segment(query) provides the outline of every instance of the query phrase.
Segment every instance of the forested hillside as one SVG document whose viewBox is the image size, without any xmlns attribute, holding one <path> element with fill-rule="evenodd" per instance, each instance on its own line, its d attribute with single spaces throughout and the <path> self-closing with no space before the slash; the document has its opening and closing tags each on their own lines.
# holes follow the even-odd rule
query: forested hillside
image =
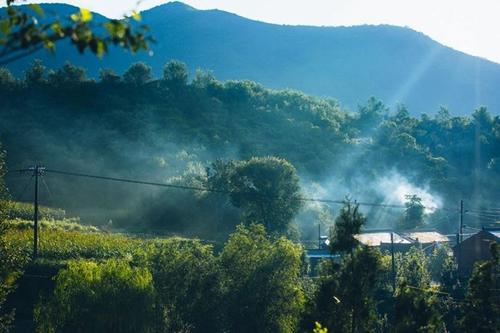
<svg viewBox="0 0 500 333">
<path fill-rule="evenodd" d="M 163 64 L 169 59 L 180 59 L 186 62 L 191 69 L 191 75 L 198 68 L 212 71 L 220 79 L 253 80 L 271 88 L 281 89 L 290 88 L 300 90 L 310 94 L 335 98 L 353 111 L 371 96 L 377 96 L 393 108 L 398 102 L 405 103 L 413 115 L 435 114 L 441 105 L 447 107 L 455 114 L 465 115 L 481 105 L 488 106 L 492 114 L 500 114 L 500 100 L 496 91 L 500 85 L 500 65 L 450 49 L 411 29 L 391 26 L 319 27 L 295 26 L 283 26 L 254 21 L 218 10 L 198 10 L 178 2 L 172 2 L 143 12 L 141 24 L 148 25 L 156 42 L 151 45 L 151 54 L 146 52 L 133 55 L 112 49 L 108 56 L 100 60 L 90 55 L 82 56 L 68 43 L 58 43 L 56 55 L 52 55 L 44 51 L 8 65 L 13 72 L 20 74 L 34 58 L 42 58 L 50 67 L 61 67 L 66 60 L 87 68 L 90 76 L 97 76 L 100 67 L 108 67 L 122 73 L 132 62 L 140 60 L 152 65 L 156 75 L 160 75 Z M 58 13 L 62 17 L 69 15 L 76 8 L 64 5 L 43 5 L 47 13 Z M 103 16 L 93 15 L 96 21 L 104 20 Z"/>
<path fill-rule="evenodd" d="M 315 98 L 292 90 L 270 90 L 252 81 L 219 81 L 209 73 L 198 71 L 193 80 L 188 80 L 188 70 L 182 63 L 174 61 L 167 64 L 161 77 L 154 78 L 150 67 L 141 63 L 133 64 L 122 76 L 106 69 L 101 72 L 99 81 L 86 78 L 85 69 L 69 64 L 51 71 L 38 62 L 26 69 L 25 75 L 16 79 L 6 70 L 1 71 L 0 139 L 7 152 L 8 167 L 13 171 L 39 162 L 51 169 L 203 187 L 213 186 L 218 174 L 222 187 L 233 172 L 249 170 L 252 157 L 276 156 L 290 162 L 298 172 L 302 196 L 340 200 L 348 196 L 359 201 L 383 204 L 403 204 L 404 195 L 419 195 L 427 209 L 427 226 L 437 227 L 446 232 L 455 232 L 459 199 L 465 199 L 467 209 L 480 209 L 498 206 L 500 171 L 500 119 L 485 108 L 470 111 L 469 116 L 456 116 L 443 108 L 434 116 L 423 115 L 415 119 L 404 106 L 389 110 L 378 98 L 371 98 L 355 112 L 344 111 L 335 100 Z M 136 186 L 46 174 L 49 189 L 41 197 L 45 204 L 63 208 L 89 222 L 100 225 L 108 223 L 127 228 L 204 235 L 219 234 L 214 228 L 231 231 L 244 205 L 232 205 L 224 195 Z M 379 207 L 362 207 L 369 217 L 369 227 L 393 226 L 400 213 Z M 32 194 L 23 191 L 26 180 L 22 175 L 10 174 L 7 183 L 15 200 L 28 200 Z M 486 215 L 481 220 L 469 214 L 466 224 L 479 226 L 493 223 Z M 306 204 L 299 219 L 309 221 L 308 209 L 317 209 Z"/>
</svg>

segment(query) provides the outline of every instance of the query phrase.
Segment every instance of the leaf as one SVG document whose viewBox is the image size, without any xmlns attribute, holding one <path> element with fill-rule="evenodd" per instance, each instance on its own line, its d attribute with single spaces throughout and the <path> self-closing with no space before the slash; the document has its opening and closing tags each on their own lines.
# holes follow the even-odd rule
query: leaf
<svg viewBox="0 0 500 333">
<path fill-rule="evenodd" d="M 44 47 L 51 52 L 54 52 L 55 50 L 55 44 L 54 42 L 50 40 L 46 40 L 45 42 L 44 40 Z"/>
<path fill-rule="evenodd" d="M 107 49 L 106 45 L 102 40 L 98 40 L 97 43 L 97 51 L 96 53 L 99 58 L 103 56 L 107 51 Z"/>
<path fill-rule="evenodd" d="M 40 16 L 44 17 L 45 15 L 44 11 L 40 5 L 38 4 L 29 4 L 28 6 Z"/>
<path fill-rule="evenodd" d="M 10 32 L 11 28 L 11 24 L 10 24 L 9 20 L 0 20 L 0 33 L 6 35 Z"/>
<path fill-rule="evenodd" d="M 118 21 L 113 21 L 105 24 L 105 26 L 108 31 L 112 37 L 117 39 L 121 39 L 125 36 L 126 32 L 126 27 L 122 22 Z"/>
<path fill-rule="evenodd" d="M 78 14 L 71 14 L 70 16 L 71 20 L 75 22 L 79 21 L 79 19 L 80 19 Z"/>
<path fill-rule="evenodd" d="M 140 12 L 134 10 L 132 13 L 132 17 L 134 20 L 139 22 L 139 20 L 140 22 L 142 18 Z"/>
<path fill-rule="evenodd" d="M 82 23 L 83 22 L 88 22 L 92 20 L 93 16 L 90 10 L 84 8 L 80 8 L 80 14 Z"/>
<path fill-rule="evenodd" d="M 61 37 L 64 37 L 64 32 L 60 23 L 58 22 L 56 22 L 51 25 L 51 29 L 57 34 Z"/>
</svg>

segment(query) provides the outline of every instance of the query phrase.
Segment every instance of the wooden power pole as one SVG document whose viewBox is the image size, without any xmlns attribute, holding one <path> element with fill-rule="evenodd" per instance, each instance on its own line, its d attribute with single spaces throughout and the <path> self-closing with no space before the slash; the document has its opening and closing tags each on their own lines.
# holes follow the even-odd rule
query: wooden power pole
<svg viewBox="0 0 500 333">
<path fill-rule="evenodd" d="M 34 212 L 33 219 L 34 223 L 33 252 L 33 259 L 36 259 L 38 255 L 39 235 L 38 233 L 39 231 L 38 221 L 39 217 L 39 204 L 38 200 L 39 188 L 39 178 L 42 174 L 45 169 L 38 164 L 28 169 L 33 172 L 33 177 L 35 178 L 34 201 Z"/>
</svg>

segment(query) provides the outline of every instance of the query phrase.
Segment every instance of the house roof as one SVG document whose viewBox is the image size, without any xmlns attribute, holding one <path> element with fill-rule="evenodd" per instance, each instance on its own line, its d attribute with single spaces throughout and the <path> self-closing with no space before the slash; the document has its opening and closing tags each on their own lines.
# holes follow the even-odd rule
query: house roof
<svg viewBox="0 0 500 333">
<path fill-rule="evenodd" d="M 391 232 L 368 232 L 364 233 L 353 236 L 363 244 L 370 246 L 379 246 L 383 243 L 391 243 Z M 393 233 L 394 237 L 394 244 L 410 244 L 411 242 L 403 237 L 396 233 Z"/>
<path fill-rule="evenodd" d="M 447 242 L 449 241 L 448 237 L 439 233 L 440 232 L 432 231 L 418 231 L 414 232 L 408 232 L 404 233 L 404 236 L 412 241 L 422 243 Z"/>
<path fill-rule="evenodd" d="M 488 232 L 492 234 L 498 239 L 500 240 L 500 230 L 485 230 Z"/>
<path fill-rule="evenodd" d="M 461 243 L 454 246 L 454 249 L 461 247 L 470 242 L 474 242 L 477 238 L 488 240 L 487 239 L 495 240 L 500 243 L 500 230 L 482 230 L 465 239 L 461 242 Z"/>
</svg>

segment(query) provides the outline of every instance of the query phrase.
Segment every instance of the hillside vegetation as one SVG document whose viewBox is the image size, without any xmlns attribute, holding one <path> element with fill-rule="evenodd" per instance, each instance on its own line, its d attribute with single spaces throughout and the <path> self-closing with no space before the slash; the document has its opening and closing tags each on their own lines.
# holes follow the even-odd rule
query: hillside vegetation
<svg viewBox="0 0 500 333">
<path fill-rule="evenodd" d="M 174 61 L 165 66 L 164 75 L 158 79 L 153 77 L 151 68 L 142 63 L 133 64 L 122 76 L 105 69 L 98 81 L 86 79 L 85 69 L 68 64 L 59 69 L 48 70 L 40 62 L 27 69 L 24 77 L 15 80 L 6 70 L 1 70 L 1 139 L 8 152 L 7 159 L 10 169 L 23 168 L 37 161 L 52 169 L 209 187 L 210 169 L 217 169 L 217 160 L 248 160 L 254 156 L 277 156 L 291 162 L 298 172 L 303 195 L 341 200 L 347 195 L 360 201 L 402 204 L 401 195 L 418 194 L 424 197 L 424 205 L 433 205 L 431 212 L 439 207 L 458 209 L 459 199 L 466 199 L 466 210 L 496 207 L 500 169 L 500 120 L 485 108 L 475 110 L 468 116 L 454 116 L 443 107 L 435 116 L 412 117 L 405 106 L 390 110 L 379 99 L 371 98 L 355 112 L 346 112 L 334 100 L 314 98 L 295 91 L 274 91 L 250 81 L 218 81 L 210 73 L 200 72 L 189 82 L 185 64 Z M 51 190 L 40 195 L 44 203 L 65 208 L 70 214 L 96 225 L 110 224 L 143 230 L 179 232 L 195 235 L 217 234 L 215 221 L 234 221 L 240 210 L 228 204 L 228 198 L 178 190 L 166 190 L 70 177 L 48 173 L 44 177 Z M 447 232 L 455 232 L 457 215 L 437 210 L 431 225 Z M 12 174 L 6 179 L 12 194 L 17 200 L 26 200 L 24 175 Z M 369 214 L 371 226 L 390 226 L 394 219 L 376 207 L 364 211 Z M 469 215 L 467 224 L 480 226 L 494 223 L 491 217 Z M 230 222 L 223 230 L 232 230 L 235 222 Z"/>
</svg>

